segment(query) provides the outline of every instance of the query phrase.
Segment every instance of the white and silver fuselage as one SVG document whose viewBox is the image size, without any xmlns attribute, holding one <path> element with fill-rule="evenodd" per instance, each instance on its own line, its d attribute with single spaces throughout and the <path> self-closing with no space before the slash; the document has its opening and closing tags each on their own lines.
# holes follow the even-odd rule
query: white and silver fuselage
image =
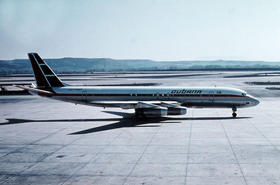
<svg viewBox="0 0 280 185">
<path fill-rule="evenodd" d="M 134 101 L 175 101 L 179 103 L 183 106 L 190 107 L 217 107 L 238 108 L 249 107 L 257 105 L 260 102 L 254 97 L 241 90 L 233 88 L 209 87 L 140 87 L 98 87 L 76 86 L 67 86 L 63 87 L 54 87 L 53 90 L 55 93 L 51 95 L 51 98 L 67 101 L 74 102 L 82 102 L 88 104 L 101 101 L 105 102 L 114 101 L 121 101 L 125 102 Z"/>
</svg>

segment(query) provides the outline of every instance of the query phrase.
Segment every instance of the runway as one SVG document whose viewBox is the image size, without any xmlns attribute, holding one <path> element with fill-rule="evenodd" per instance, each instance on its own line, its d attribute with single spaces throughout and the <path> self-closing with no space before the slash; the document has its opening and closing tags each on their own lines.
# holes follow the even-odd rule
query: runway
<svg viewBox="0 0 280 185">
<path fill-rule="evenodd" d="M 112 184 L 116 185 L 145 184 L 212 185 L 226 184 L 233 185 L 280 184 L 280 133 L 279 110 L 280 100 L 276 90 L 269 96 L 270 91 L 258 86 L 250 86 L 243 84 L 239 78 L 227 83 L 218 77 L 216 83 L 228 86 L 242 86 L 259 96 L 261 102 L 257 107 L 238 109 L 238 119 L 231 118 L 232 111 L 228 109 L 188 109 L 187 115 L 181 116 L 171 116 L 159 119 L 137 120 L 132 116 L 133 111 L 117 109 L 107 109 L 71 104 L 34 96 L 0 96 L 0 184 Z M 208 83 L 200 80 L 204 77 L 195 77 L 191 83 L 198 82 L 205 84 Z M 187 83 L 189 79 L 179 79 L 175 83 Z M 170 83 L 156 79 L 148 82 Z"/>
</svg>

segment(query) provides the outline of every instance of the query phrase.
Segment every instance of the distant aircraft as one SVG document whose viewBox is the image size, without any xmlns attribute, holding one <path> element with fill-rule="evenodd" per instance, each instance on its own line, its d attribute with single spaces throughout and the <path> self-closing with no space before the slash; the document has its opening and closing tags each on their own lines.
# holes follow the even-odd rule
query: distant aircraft
<svg viewBox="0 0 280 185">
<path fill-rule="evenodd" d="M 233 112 L 231 116 L 236 117 L 237 115 L 237 108 L 240 108 L 256 106 L 259 102 L 256 98 L 246 93 L 245 91 L 233 88 L 217 87 L 164 87 L 160 86 L 156 87 L 146 87 L 142 86 L 132 87 L 102 87 L 74 86 L 63 83 L 53 71 L 37 53 L 28 53 L 28 56 L 32 65 L 37 86 L 33 84 L 29 87 L 25 86 L 19 86 L 20 88 L 28 90 L 31 93 L 41 96 L 78 104 L 83 104 L 102 107 L 117 107 L 125 109 L 135 109 L 135 113 L 136 117 L 160 117 L 168 115 L 185 115 L 188 107 L 225 108 L 231 108 Z"/>
</svg>

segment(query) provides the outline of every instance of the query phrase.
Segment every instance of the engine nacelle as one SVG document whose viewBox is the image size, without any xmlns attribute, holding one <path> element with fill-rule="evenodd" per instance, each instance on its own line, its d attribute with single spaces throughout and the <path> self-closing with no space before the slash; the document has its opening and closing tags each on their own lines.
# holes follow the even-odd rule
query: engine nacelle
<svg viewBox="0 0 280 185">
<path fill-rule="evenodd" d="M 168 115 L 183 115 L 187 113 L 187 109 L 186 108 L 176 104 L 172 104 L 164 102 L 160 102 L 162 103 L 159 105 L 166 107 L 167 107 L 168 111 L 168 113 L 167 111 Z"/>
<path fill-rule="evenodd" d="M 187 113 L 187 109 L 182 107 L 168 107 L 167 114 L 170 115 L 183 115 Z"/>
<path fill-rule="evenodd" d="M 138 108 L 136 109 L 135 110 L 135 115 L 138 117 L 162 117 L 167 115 L 167 108 Z"/>
</svg>

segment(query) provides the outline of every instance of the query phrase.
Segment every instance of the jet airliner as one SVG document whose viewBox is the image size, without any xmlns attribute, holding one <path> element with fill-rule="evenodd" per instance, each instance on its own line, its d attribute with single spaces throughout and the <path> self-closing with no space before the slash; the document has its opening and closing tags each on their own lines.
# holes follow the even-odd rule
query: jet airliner
<svg viewBox="0 0 280 185">
<path fill-rule="evenodd" d="M 100 86 L 96 87 L 82 86 L 73 86 L 62 82 L 54 72 L 40 56 L 36 53 L 27 53 L 33 69 L 36 83 L 29 87 L 25 86 L 18 86 L 33 94 L 58 100 L 80 104 L 103 107 L 117 107 L 125 109 L 135 109 L 135 116 L 140 117 L 160 117 L 170 115 L 183 115 L 187 113 L 187 108 L 191 107 L 212 108 L 228 108 L 232 109 L 232 116 L 237 117 L 237 108 L 240 108 L 256 106 L 259 102 L 256 98 L 242 90 L 234 88 L 218 87 L 165 87 L 161 86 L 155 87 L 123 87 L 125 86 L 117 87 L 105 87 Z"/>
</svg>

